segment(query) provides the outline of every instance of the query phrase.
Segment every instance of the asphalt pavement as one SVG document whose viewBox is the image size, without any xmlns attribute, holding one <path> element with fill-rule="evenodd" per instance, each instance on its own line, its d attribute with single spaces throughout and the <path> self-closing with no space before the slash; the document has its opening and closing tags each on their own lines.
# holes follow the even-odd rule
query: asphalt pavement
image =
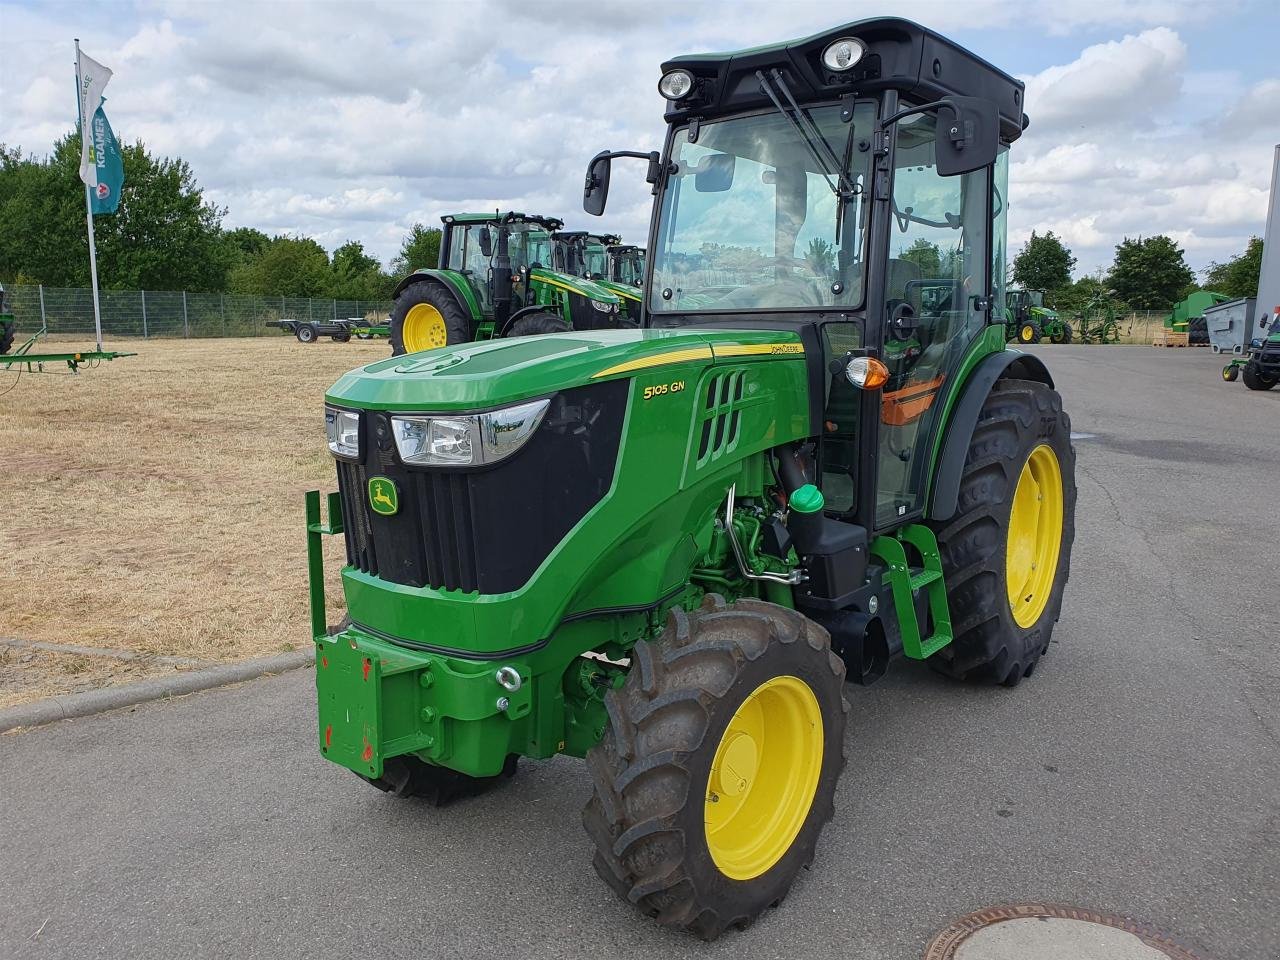
<svg viewBox="0 0 1280 960">
<path fill-rule="evenodd" d="M 514 781 L 485 797 L 443 809 L 387 797 L 321 758 L 315 746 L 313 677 L 307 670 L 0 737 L 0 957 L 26 958 L 632 957 L 845 958 L 917 960 L 932 934 L 960 915 L 994 904 L 1028 901 L 1064 903 L 1146 919 L 1211 960 L 1273 960 L 1280 955 L 1280 627 L 1276 564 L 1280 535 L 1280 388 L 1267 395 L 1222 382 L 1209 350 L 1072 346 L 1036 348 L 1051 366 L 1079 434 L 1077 537 L 1066 601 L 1048 659 L 1017 689 L 973 688 L 944 681 L 919 664 L 900 664 L 882 684 L 850 692 L 849 761 L 817 859 L 782 905 L 750 929 L 709 945 L 657 928 L 615 899 L 594 874 L 578 814 L 590 788 L 582 763 L 565 758 L 523 765 Z"/>
</svg>

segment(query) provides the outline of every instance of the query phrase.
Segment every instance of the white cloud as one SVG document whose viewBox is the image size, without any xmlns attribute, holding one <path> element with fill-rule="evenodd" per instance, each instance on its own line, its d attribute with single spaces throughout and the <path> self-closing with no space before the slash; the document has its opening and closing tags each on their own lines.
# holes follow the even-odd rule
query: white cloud
<svg viewBox="0 0 1280 960">
<path fill-rule="evenodd" d="M 828 3 L 644 4 L 576 0 L 552 5 L 513 0 L 463 4 L 198 2 L 143 0 L 136 5 L 65 7 L 0 6 L 6 61 L 0 76 L 0 139 L 27 152 L 45 152 L 74 122 L 68 35 L 79 33 L 86 51 L 114 69 L 108 111 L 120 137 L 144 140 L 154 152 L 186 158 L 211 199 L 228 208 L 227 225 L 312 235 L 331 249 L 354 238 L 386 262 L 409 227 L 461 209 L 513 208 L 562 216 L 575 226 L 589 222 L 579 204 L 584 165 L 602 147 L 650 149 L 661 145 L 663 104 L 655 89 L 659 63 L 678 53 L 749 46 L 830 28 L 842 16 L 903 15 L 959 37 L 996 63 L 1038 46 L 1061 52 L 1028 81 L 1027 106 L 1033 125 L 1013 150 L 1010 220 L 1013 247 L 1033 230 L 1052 229 L 1072 244 L 1084 270 L 1106 262 L 1122 235 L 1177 230 L 1197 266 L 1241 249 L 1248 234 L 1261 229 L 1280 89 L 1275 67 L 1253 75 L 1239 62 L 1219 64 L 1196 54 L 1200 34 L 1225 29 L 1238 3 L 1070 0 L 906 0 L 835 11 Z M 618 163 L 607 217 L 591 225 L 641 239 L 647 227 L 650 198 L 641 163 Z M 1275 26 L 1276 16 L 1258 3 L 1253 18 Z"/>
</svg>

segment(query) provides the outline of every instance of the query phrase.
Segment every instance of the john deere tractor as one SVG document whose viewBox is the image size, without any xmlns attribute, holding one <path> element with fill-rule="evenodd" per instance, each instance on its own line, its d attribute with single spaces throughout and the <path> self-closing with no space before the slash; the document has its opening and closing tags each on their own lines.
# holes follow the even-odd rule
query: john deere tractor
<svg viewBox="0 0 1280 960">
<path fill-rule="evenodd" d="M 1045 337 L 1054 343 L 1069 343 L 1073 338 L 1073 329 L 1069 322 L 1060 318 L 1057 312 L 1043 305 L 1043 292 L 1020 289 L 1012 289 L 1006 292 L 1006 334 L 1009 339 L 1017 339 L 1020 344 L 1035 344 Z"/>
<path fill-rule="evenodd" d="M 620 244 L 621 238 L 615 235 L 604 235 L 592 234 L 585 231 L 559 231 L 551 236 L 555 247 L 555 267 L 564 272 L 591 280 L 618 296 L 622 305 L 621 310 L 624 315 L 638 319 L 641 295 L 637 285 L 614 282 L 611 276 L 609 252 L 610 247 Z"/>
<path fill-rule="evenodd" d="M 1280 312 L 1272 317 L 1269 326 L 1263 321 L 1266 333 L 1251 340 L 1248 348 L 1243 355 L 1230 361 L 1222 370 L 1223 380 L 1233 382 L 1243 374 L 1243 382 L 1249 390 L 1271 390 L 1280 380 Z"/>
<path fill-rule="evenodd" d="M 608 277 L 612 282 L 630 287 L 642 287 L 644 280 L 644 266 L 645 252 L 643 248 L 634 245 L 618 244 L 607 247 L 608 267 Z"/>
<path fill-rule="evenodd" d="M 445 800 L 513 774 L 518 758 L 584 757 L 592 786 L 583 814 L 598 873 L 621 898 L 661 923 L 711 939 L 776 905 L 818 853 L 821 830 L 839 808 L 840 830 L 858 830 L 857 782 L 836 790 L 845 765 L 850 687 L 876 682 L 897 657 L 924 661 L 955 680 L 1013 686 L 1031 675 L 1048 649 L 1069 573 L 1077 489 L 1069 417 L 1042 361 L 1005 349 L 1001 258 L 1009 151 L 1026 126 L 1022 83 L 935 33 L 900 18 L 856 22 L 808 38 L 742 52 L 678 57 L 661 67 L 667 136 L 662 152 L 602 152 L 590 162 L 583 207 L 604 211 L 613 160 L 638 156 L 655 191 L 641 327 L 454 345 L 353 370 L 326 393 L 326 428 L 339 479 L 324 520 L 319 492 L 307 495 L 320 751 L 384 792 Z M 326 629 L 322 534 L 344 535 L 346 621 Z M 944 275 L 920 284 L 920 266 L 903 255 L 922 239 L 949 253 Z"/>
<path fill-rule="evenodd" d="M 618 325 L 623 299 L 604 286 L 551 266 L 552 248 L 550 235 L 564 225 L 558 219 L 512 212 L 489 214 L 459 214 L 444 216 L 438 268 L 416 270 L 397 285 L 390 322 L 392 353 L 397 355 L 479 340 L 536 333 L 602 329 Z"/>
</svg>

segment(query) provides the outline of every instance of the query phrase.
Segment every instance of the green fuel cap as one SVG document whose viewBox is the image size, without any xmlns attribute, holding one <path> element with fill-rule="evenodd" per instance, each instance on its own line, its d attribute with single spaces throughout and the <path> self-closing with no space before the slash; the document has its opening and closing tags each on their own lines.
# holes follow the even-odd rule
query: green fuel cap
<svg viewBox="0 0 1280 960">
<path fill-rule="evenodd" d="M 790 508 L 801 513 L 815 513 L 821 511 L 824 506 L 824 498 L 820 490 L 814 484 L 804 484 L 796 489 L 790 496 L 789 501 Z"/>
</svg>

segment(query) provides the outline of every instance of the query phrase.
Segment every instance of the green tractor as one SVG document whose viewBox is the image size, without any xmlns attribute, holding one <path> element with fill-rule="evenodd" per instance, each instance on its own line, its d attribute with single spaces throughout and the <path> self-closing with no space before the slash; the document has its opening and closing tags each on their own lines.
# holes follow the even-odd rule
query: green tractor
<svg viewBox="0 0 1280 960">
<path fill-rule="evenodd" d="M 613 280 L 611 274 L 609 249 L 621 243 L 621 238 L 615 235 L 592 234 L 585 231 L 559 231 L 551 236 L 555 246 L 554 265 L 556 269 L 570 275 L 582 277 L 600 285 L 617 296 L 621 302 L 623 315 L 638 321 L 641 292 L 635 284 L 618 283 Z"/>
<path fill-rule="evenodd" d="M 1223 379 L 1229 383 L 1241 378 L 1249 390 L 1271 390 L 1280 380 L 1280 312 L 1272 317 L 1266 336 L 1252 339 L 1245 354 L 1230 361 L 1222 370 Z"/>
<path fill-rule="evenodd" d="M 645 251 L 641 246 L 619 244 L 607 247 L 608 267 L 608 279 L 614 283 L 633 288 L 644 287 Z"/>
<path fill-rule="evenodd" d="M 590 162 L 583 208 L 603 212 L 614 158 L 645 159 L 654 196 L 641 327 L 461 345 L 373 364 L 342 376 L 326 394 L 326 429 L 339 491 L 306 495 L 320 752 L 383 791 L 444 801 L 512 776 L 519 758 L 584 757 L 593 787 L 583 813 L 598 873 L 620 897 L 660 923 L 711 939 L 777 905 L 816 855 L 846 761 L 849 684 L 873 684 L 899 656 L 924 661 L 955 680 L 1012 686 L 1030 676 L 1048 650 L 1068 577 L 1076 498 L 1070 422 L 1042 360 L 1006 349 L 999 302 L 1005 222 L 992 196 L 1006 196 L 1010 146 L 1024 130 L 1023 84 L 937 34 L 905 20 L 886 17 L 751 51 L 678 57 L 661 68 L 668 134 L 662 152 L 602 152 Z M 344 536 L 346 621 L 326 628 L 322 535 Z M 922 239 L 952 253 L 946 274 L 919 285 L 919 266 L 902 256 Z M 859 804 L 840 801 L 844 830 Z"/>
<path fill-rule="evenodd" d="M 444 216 L 438 269 L 417 269 L 397 285 L 388 329 L 393 356 L 478 340 L 570 330 L 595 330 L 619 325 L 623 299 L 600 284 L 553 268 L 551 235 L 564 225 L 558 219 L 512 212 L 489 214 L 459 214 Z"/>
<path fill-rule="evenodd" d="M 1006 294 L 1006 336 L 1023 344 L 1035 344 L 1047 336 L 1052 343 L 1070 343 L 1073 337 L 1073 329 L 1069 322 L 1060 318 L 1056 311 L 1043 305 L 1044 292 L 1019 289 L 1011 289 Z"/>
<path fill-rule="evenodd" d="M 0 283 L 0 355 L 7 354 L 12 347 L 14 341 L 16 329 L 16 318 L 10 309 L 3 286 Z"/>
</svg>

